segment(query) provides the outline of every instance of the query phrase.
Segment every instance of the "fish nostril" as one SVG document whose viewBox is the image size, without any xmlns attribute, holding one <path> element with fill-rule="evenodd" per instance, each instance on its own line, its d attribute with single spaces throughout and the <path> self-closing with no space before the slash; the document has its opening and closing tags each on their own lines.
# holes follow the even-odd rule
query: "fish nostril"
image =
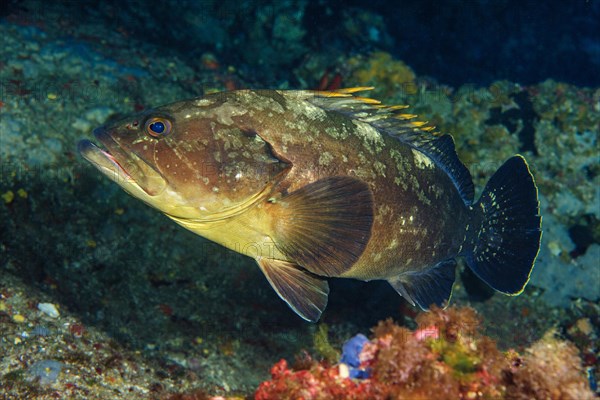
<svg viewBox="0 0 600 400">
<path fill-rule="evenodd" d="M 97 138 L 99 138 L 103 136 L 106 136 L 107 134 L 105 127 L 101 126 L 93 130 L 93 135 Z"/>
</svg>

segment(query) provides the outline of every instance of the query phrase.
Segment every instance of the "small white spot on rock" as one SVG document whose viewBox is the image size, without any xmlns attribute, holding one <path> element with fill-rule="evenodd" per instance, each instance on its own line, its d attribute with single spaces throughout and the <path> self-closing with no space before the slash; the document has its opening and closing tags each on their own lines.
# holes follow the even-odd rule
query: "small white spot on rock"
<svg viewBox="0 0 600 400">
<path fill-rule="evenodd" d="M 349 369 L 348 365 L 347 365 L 343 363 L 339 364 L 339 377 L 343 379 L 347 378 L 350 376 Z"/>
<path fill-rule="evenodd" d="M 40 311 L 49 316 L 52 318 L 57 318 L 61 315 L 60 314 L 57 308 L 54 304 L 50 303 L 39 303 L 37 307 Z"/>
</svg>

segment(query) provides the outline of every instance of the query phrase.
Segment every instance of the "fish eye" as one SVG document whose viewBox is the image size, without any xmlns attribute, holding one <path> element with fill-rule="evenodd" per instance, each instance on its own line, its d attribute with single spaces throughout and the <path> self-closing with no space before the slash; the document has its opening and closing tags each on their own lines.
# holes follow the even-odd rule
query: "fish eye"
<svg viewBox="0 0 600 400">
<path fill-rule="evenodd" d="M 153 137 L 158 138 L 163 137 L 167 135 L 171 132 L 172 128 L 172 124 L 168 119 L 161 117 L 155 117 L 149 119 L 145 124 L 145 130 L 147 134 Z"/>
</svg>

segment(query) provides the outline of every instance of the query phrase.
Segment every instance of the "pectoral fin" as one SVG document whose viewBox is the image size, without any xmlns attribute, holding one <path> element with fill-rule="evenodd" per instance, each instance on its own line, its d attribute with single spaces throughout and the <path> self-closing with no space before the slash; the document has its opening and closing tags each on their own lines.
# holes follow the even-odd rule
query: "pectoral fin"
<svg viewBox="0 0 600 400">
<path fill-rule="evenodd" d="M 286 261 L 266 258 L 259 258 L 257 262 L 273 288 L 282 299 L 301 317 L 310 322 L 316 322 L 320 317 L 327 304 L 329 289 L 327 280 L 321 277 L 315 275 L 303 269 L 297 265 Z"/>
<path fill-rule="evenodd" d="M 276 204 L 275 214 L 274 238 L 277 246 L 289 259 L 293 260 L 315 274 L 326 276 L 339 276 L 356 262 L 369 242 L 373 220 L 373 196 L 366 182 L 350 177 L 338 176 L 322 179 L 301 188 L 287 195 Z"/>
<path fill-rule="evenodd" d="M 442 262 L 432 268 L 420 273 L 403 274 L 388 281 L 396 291 L 414 306 L 416 302 L 422 310 L 428 310 L 430 306 L 434 304 L 441 307 L 445 307 L 450 299 L 455 278 L 455 272 L 456 262 L 453 258 Z"/>
</svg>

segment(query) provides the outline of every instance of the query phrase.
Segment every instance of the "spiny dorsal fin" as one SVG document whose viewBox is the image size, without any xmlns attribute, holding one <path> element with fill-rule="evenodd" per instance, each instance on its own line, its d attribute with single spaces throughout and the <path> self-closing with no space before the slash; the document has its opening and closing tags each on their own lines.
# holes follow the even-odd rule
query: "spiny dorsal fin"
<svg viewBox="0 0 600 400">
<path fill-rule="evenodd" d="M 359 87 L 336 90 L 338 91 L 319 91 L 313 92 L 314 96 L 307 99 L 312 103 L 324 109 L 336 111 L 349 117 L 369 124 L 410 146 L 422 152 L 431 158 L 437 166 L 443 169 L 453 181 L 463 200 L 468 205 L 472 204 L 474 199 L 474 187 L 470 173 L 466 167 L 459 159 L 455 149 L 453 138 L 449 135 L 440 136 L 438 132 L 433 132 L 435 128 L 422 121 L 413 121 L 418 115 L 398 111 L 409 107 L 402 105 L 387 106 L 376 100 L 368 98 L 355 96 L 353 94 L 359 91 L 371 90 L 373 87 Z"/>
<path fill-rule="evenodd" d="M 335 176 L 316 181 L 289 194 L 273 205 L 273 211 L 276 215 L 274 230 L 274 237 L 276 245 L 287 257 L 313 273 L 324 276 L 339 276 L 353 265 L 361 255 L 369 241 L 373 219 L 373 196 L 367 184 L 355 178 L 343 176 Z"/>
<path fill-rule="evenodd" d="M 440 137 L 430 140 L 425 140 L 415 137 L 415 147 L 432 158 L 437 165 L 441 168 L 451 177 L 463 200 L 467 205 L 471 205 L 474 200 L 474 184 L 470 172 L 463 163 L 459 159 L 455 149 L 454 138 L 450 135 L 446 134 Z M 419 133 L 413 136 L 427 136 Z"/>
</svg>

